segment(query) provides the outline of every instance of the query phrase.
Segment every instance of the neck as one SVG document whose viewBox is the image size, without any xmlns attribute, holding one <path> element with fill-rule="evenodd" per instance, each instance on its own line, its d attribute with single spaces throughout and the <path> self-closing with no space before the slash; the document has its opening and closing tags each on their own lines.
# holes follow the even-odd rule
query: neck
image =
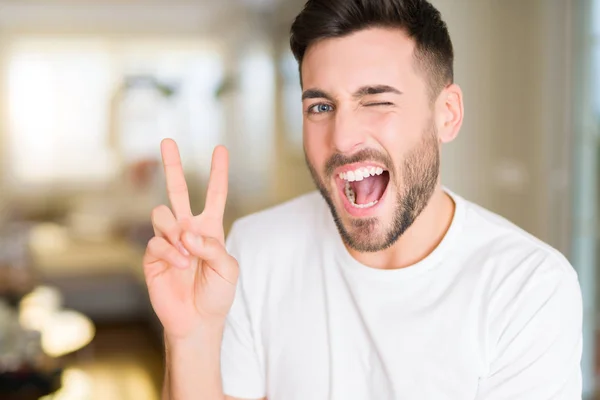
<svg viewBox="0 0 600 400">
<path fill-rule="evenodd" d="M 413 223 L 392 246 L 382 251 L 374 253 L 361 253 L 349 248 L 350 254 L 359 262 L 367 266 L 378 269 L 396 269 L 408 267 L 415 264 L 428 256 L 440 243 L 450 226 L 454 213 L 455 203 L 439 184 L 427 205 Z"/>
</svg>

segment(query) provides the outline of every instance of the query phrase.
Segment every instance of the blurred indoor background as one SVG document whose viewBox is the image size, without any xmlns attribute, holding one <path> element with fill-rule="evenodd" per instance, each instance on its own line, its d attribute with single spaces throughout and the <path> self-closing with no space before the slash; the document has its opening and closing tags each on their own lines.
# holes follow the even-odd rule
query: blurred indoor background
<svg viewBox="0 0 600 400">
<path fill-rule="evenodd" d="M 231 152 L 230 183 L 226 229 L 236 218 L 314 189 L 302 153 L 302 118 L 297 66 L 288 48 L 288 27 L 304 0 L 0 0 L 0 399 L 106 400 L 157 399 L 163 371 L 160 331 L 146 295 L 140 260 L 152 232 L 149 215 L 154 206 L 167 203 L 159 149 L 160 139 L 171 136 L 179 143 L 195 212 L 201 212 L 213 147 L 222 142 Z M 600 97 L 600 0 L 433 0 L 447 21 L 456 50 L 456 81 L 464 90 L 466 115 L 460 137 L 443 150 L 443 183 L 451 189 L 509 219 L 566 254 L 579 273 L 585 305 L 584 391 L 592 399 L 600 369 L 600 355 L 594 343 L 600 336 L 600 302 L 596 295 L 598 242 Z M 8 394 L 20 387 L 20 397 Z"/>
</svg>

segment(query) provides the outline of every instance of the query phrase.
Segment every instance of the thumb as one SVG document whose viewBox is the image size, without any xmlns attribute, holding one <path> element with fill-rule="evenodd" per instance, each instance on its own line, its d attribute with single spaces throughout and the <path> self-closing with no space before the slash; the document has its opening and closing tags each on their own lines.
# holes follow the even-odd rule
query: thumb
<svg viewBox="0 0 600 400">
<path fill-rule="evenodd" d="M 225 280 L 234 285 L 236 284 L 239 273 L 237 260 L 229 254 L 223 244 L 218 240 L 214 238 L 205 236 L 199 236 L 188 231 L 183 236 L 182 241 L 186 249 L 194 256 L 202 260 L 212 269 Z"/>
</svg>

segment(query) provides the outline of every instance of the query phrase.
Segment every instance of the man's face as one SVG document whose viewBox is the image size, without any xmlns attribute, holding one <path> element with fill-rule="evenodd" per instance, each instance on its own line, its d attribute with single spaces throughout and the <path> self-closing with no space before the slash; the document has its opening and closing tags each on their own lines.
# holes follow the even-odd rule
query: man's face
<svg viewBox="0 0 600 400">
<path fill-rule="evenodd" d="M 439 172 L 439 143 L 434 115 L 434 106 L 429 96 L 429 87 L 424 72 L 418 70 L 413 54 L 414 44 L 402 31 L 376 28 L 357 32 L 347 37 L 322 40 L 309 47 L 302 64 L 304 125 L 303 129 L 305 156 L 314 181 L 329 205 L 341 235 L 347 245 L 360 252 L 376 252 L 391 246 L 413 222 L 426 205 L 437 185 Z"/>
</svg>

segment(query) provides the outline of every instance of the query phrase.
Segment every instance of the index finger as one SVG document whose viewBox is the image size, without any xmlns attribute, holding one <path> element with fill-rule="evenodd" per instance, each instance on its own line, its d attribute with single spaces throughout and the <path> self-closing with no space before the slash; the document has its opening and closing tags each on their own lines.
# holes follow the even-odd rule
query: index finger
<svg viewBox="0 0 600 400">
<path fill-rule="evenodd" d="M 168 195 L 175 217 L 179 220 L 190 217 L 192 215 L 187 184 L 186 183 L 183 169 L 177 145 L 172 139 L 164 139 L 161 143 L 161 151 L 165 174 Z"/>
<path fill-rule="evenodd" d="M 223 146 L 217 146 L 214 150 L 212 160 L 211 169 L 206 198 L 204 212 L 206 214 L 213 218 L 222 220 L 224 214 L 228 190 L 228 154 L 227 149 Z"/>
</svg>

